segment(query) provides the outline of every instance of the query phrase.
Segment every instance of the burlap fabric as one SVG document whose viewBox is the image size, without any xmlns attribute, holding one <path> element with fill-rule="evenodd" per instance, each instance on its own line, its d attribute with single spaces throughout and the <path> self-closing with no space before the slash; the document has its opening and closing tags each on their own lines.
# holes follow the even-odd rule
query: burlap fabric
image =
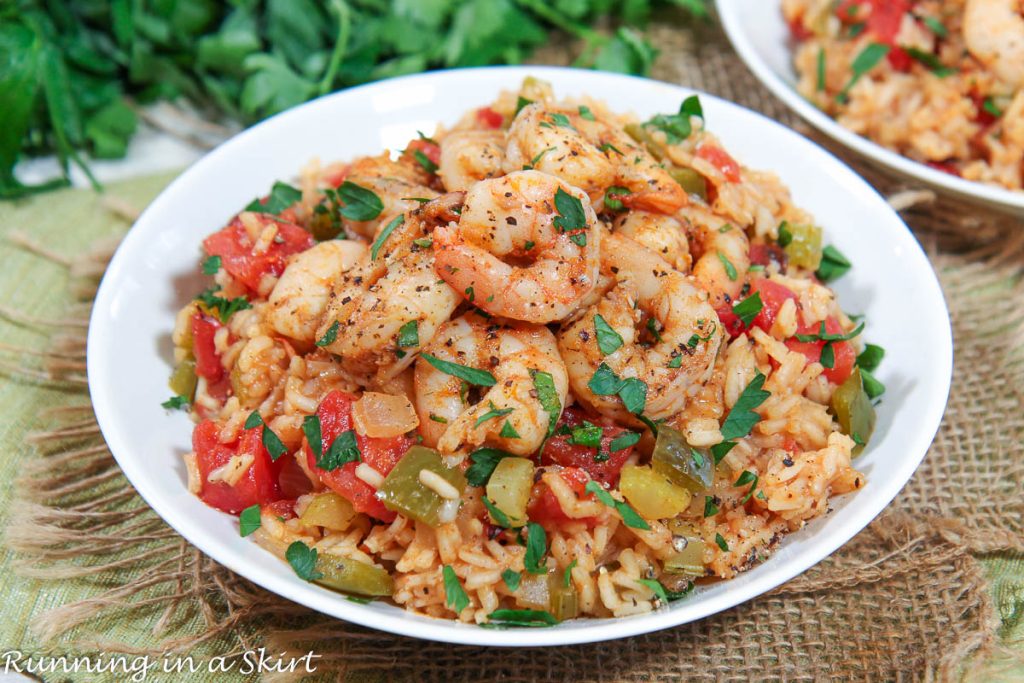
<svg viewBox="0 0 1024 683">
<path fill-rule="evenodd" d="M 955 344 L 955 368 L 949 405 L 937 438 L 914 478 L 877 521 L 826 561 L 770 594 L 700 622 L 615 643 L 545 649 L 498 650 L 434 644 L 379 633 L 326 618 L 267 593 L 213 563 L 174 534 L 136 495 L 106 450 L 93 419 L 85 390 L 84 343 L 89 299 L 114 243 L 72 260 L 20 238 L 21 246 L 71 267 L 78 302 L 59 320 L 38 319 L 4 307 L 1 314 L 52 333 L 50 350 L 11 354 L 1 368 L 15 379 L 53 385 L 80 397 L 73 405 L 48 412 L 29 436 L 39 455 L 22 468 L 5 536 L 19 573 L 49 581 L 86 580 L 93 587 L 88 596 L 37 615 L 31 627 L 38 642 L 65 651 L 192 652 L 226 654 L 264 645 L 274 651 L 317 651 L 320 673 L 371 679 L 466 680 L 926 680 L 1007 675 L 988 666 L 1000 637 L 1020 614 L 997 614 L 978 554 L 1024 551 L 1024 235 L 1020 221 L 931 196 L 868 168 L 858 169 L 903 212 L 938 272 L 951 312 Z M 662 51 L 653 76 L 715 93 L 808 132 L 751 77 L 714 24 L 661 25 L 650 33 Z M 101 626 L 112 618 L 146 627 L 139 638 L 112 640 Z M 568 54 L 555 49 L 537 56 L 538 62 L 565 63 Z"/>
</svg>

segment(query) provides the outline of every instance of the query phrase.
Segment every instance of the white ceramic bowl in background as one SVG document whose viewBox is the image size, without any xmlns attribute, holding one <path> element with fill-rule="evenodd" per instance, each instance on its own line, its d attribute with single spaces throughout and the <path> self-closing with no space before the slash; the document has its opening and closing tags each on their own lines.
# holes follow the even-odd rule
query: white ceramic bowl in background
<svg viewBox="0 0 1024 683">
<path fill-rule="evenodd" d="M 275 180 L 292 178 L 310 158 L 344 159 L 401 147 L 419 131 L 430 132 L 438 122 L 452 124 L 468 109 L 488 104 L 502 89 L 515 89 L 527 74 L 551 81 L 558 95 L 590 95 L 643 116 L 676 110 L 691 90 L 644 79 L 569 69 L 515 67 L 436 72 L 377 83 L 328 96 L 281 114 L 242 133 L 208 154 L 172 183 L 145 211 L 115 253 L 95 301 L 88 339 L 89 384 L 96 415 L 110 449 L 128 478 L 151 507 L 186 539 L 221 564 L 273 592 L 337 618 L 399 634 L 454 643 L 507 646 L 556 645 L 619 638 L 673 626 L 719 612 L 770 590 L 826 557 L 868 524 L 899 492 L 925 454 L 941 419 L 949 387 L 952 354 L 949 320 L 939 285 L 925 256 L 900 219 L 874 190 L 833 156 L 797 134 L 757 114 L 713 97 L 701 95 L 709 126 L 743 165 L 776 171 L 800 205 L 812 212 L 825 230 L 826 237 L 851 259 L 855 267 L 836 286 L 846 311 L 867 314 L 867 339 L 885 347 L 888 353 L 878 375 L 888 388 L 880 407 L 876 434 L 856 465 L 868 476 L 865 489 L 833 501 L 834 512 L 787 538 L 769 560 L 733 580 L 701 587 L 688 598 L 646 615 L 612 620 L 574 620 L 549 629 L 495 630 L 418 616 L 380 602 L 363 606 L 297 577 L 288 565 L 238 534 L 237 519 L 209 508 L 188 492 L 182 454 L 190 450 L 191 423 L 183 413 L 170 414 L 159 406 L 168 396 L 167 379 L 172 367 L 170 335 L 176 311 L 205 285 L 198 271 L 201 239 L 218 229 L 255 196 L 265 193 Z"/>
<path fill-rule="evenodd" d="M 970 181 L 935 169 L 894 152 L 842 126 L 799 94 L 796 89 L 797 76 L 792 64 L 793 54 L 789 28 L 783 18 L 780 0 L 716 0 L 717 10 L 726 33 L 740 56 L 758 79 L 775 95 L 815 128 L 861 155 L 898 173 L 926 184 L 938 191 L 955 195 L 982 205 L 1017 214 L 1024 214 L 1024 191 L 1013 191 L 997 186 Z"/>
</svg>

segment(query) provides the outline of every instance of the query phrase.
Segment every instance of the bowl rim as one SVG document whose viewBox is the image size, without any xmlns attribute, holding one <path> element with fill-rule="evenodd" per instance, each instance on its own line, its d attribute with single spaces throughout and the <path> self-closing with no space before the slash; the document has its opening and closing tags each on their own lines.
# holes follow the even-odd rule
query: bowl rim
<svg viewBox="0 0 1024 683">
<path fill-rule="evenodd" d="M 87 361 L 90 392 L 97 422 L 114 458 L 141 497 L 176 532 L 216 562 L 269 591 L 304 606 L 351 623 L 404 636 L 454 644 L 513 647 L 569 645 L 603 641 L 643 634 L 702 619 L 750 600 L 799 575 L 831 554 L 869 524 L 899 493 L 926 454 L 942 419 L 949 391 L 952 369 L 952 339 L 948 311 L 937 277 L 920 246 L 882 197 L 851 169 L 828 151 L 762 114 L 694 89 L 637 77 L 568 68 L 532 66 L 508 66 L 435 71 L 376 82 L 330 94 L 281 113 L 239 133 L 192 164 L 153 200 L 122 240 L 105 273 L 95 299 L 88 332 Z M 765 126 L 818 158 L 831 169 L 863 187 L 904 229 L 892 235 L 917 263 L 921 287 L 937 297 L 945 316 L 940 339 L 934 339 L 938 366 L 933 369 L 941 391 L 933 393 L 905 449 L 912 456 L 901 460 L 899 468 L 840 526 L 817 539 L 813 548 L 738 588 L 704 600 L 691 612 L 664 609 L 633 617 L 591 620 L 585 627 L 567 628 L 495 630 L 398 611 L 378 611 L 349 601 L 328 590 L 293 577 L 284 580 L 242 562 L 240 557 L 168 505 L 166 511 L 153 501 L 162 495 L 143 478 L 132 477 L 143 468 L 116 428 L 113 390 L 103 382 L 112 372 L 100 347 L 112 337 L 103 322 L 116 294 L 116 284 L 131 263 L 126 256 L 134 242 L 144 239 L 144 226 L 167 210 L 173 196 L 195 171 L 232 153 L 235 147 L 275 126 L 276 122 L 301 110 L 323 108 L 334 100 L 350 98 L 353 93 L 389 90 L 418 82 L 444 82 L 467 73 L 519 79 L 527 75 L 573 78 L 582 82 L 614 81 L 626 89 L 639 83 L 681 96 L 697 94 L 721 107 L 737 109 L 743 115 L 758 117 Z M 337 600 L 323 601 L 324 594 L 335 596 Z"/>
<path fill-rule="evenodd" d="M 742 0 L 715 0 L 717 11 L 729 41 L 755 77 L 789 108 L 822 133 L 875 163 L 907 177 L 915 179 L 955 196 L 1017 214 L 1024 213 L 1024 191 L 1016 191 L 976 181 L 972 181 L 940 171 L 906 157 L 844 127 L 816 107 L 779 76 L 764 60 L 748 38 L 741 9 Z"/>
</svg>

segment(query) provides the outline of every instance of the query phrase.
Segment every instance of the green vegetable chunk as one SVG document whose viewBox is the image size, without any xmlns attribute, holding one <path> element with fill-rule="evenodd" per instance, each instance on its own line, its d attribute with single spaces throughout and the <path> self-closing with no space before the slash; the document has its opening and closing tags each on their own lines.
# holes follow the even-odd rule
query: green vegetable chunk
<svg viewBox="0 0 1024 683">
<path fill-rule="evenodd" d="M 704 559 L 705 542 L 693 526 L 680 520 L 673 520 L 668 523 L 669 530 L 672 534 L 677 552 L 665 559 L 663 563 L 665 573 L 695 577 L 705 576 Z"/>
<path fill-rule="evenodd" d="M 695 170 L 688 168 L 671 167 L 667 169 L 670 176 L 686 191 L 688 195 L 695 195 L 706 201 L 708 196 L 707 183 L 705 177 Z"/>
<path fill-rule="evenodd" d="M 441 524 L 440 513 L 445 499 L 420 481 L 420 471 L 425 470 L 438 475 L 454 487 L 461 495 L 466 486 L 466 478 L 461 471 L 456 468 L 445 467 L 439 454 L 432 449 L 417 445 L 412 447 L 408 451 L 388 475 L 378 492 L 378 497 L 387 508 L 435 527 Z"/>
<path fill-rule="evenodd" d="M 554 572 L 547 577 L 549 592 L 549 611 L 557 620 L 562 621 L 577 617 L 579 613 L 579 598 L 577 590 L 571 585 L 565 586 L 561 575 Z"/>
<path fill-rule="evenodd" d="M 791 264 L 810 270 L 817 270 L 821 264 L 822 256 L 822 231 L 820 227 L 807 224 L 787 224 L 786 226 L 791 237 L 789 243 L 785 245 L 784 250 Z"/>
<path fill-rule="evenodd" d="M 711 487 L 714 476 L 714 466 L 712 456 L 705 450 L 691 447 L 681 432 L 663 424 L 659 429 L 652 457 L 653 470 L 661 474 L 671 481 L 687 489 L 693 493 L 699 493 Z"/>
<path fill-rule="evenodd" d="M 865 391 L 860 368 L 856 368 L 847 380 L 834 391 L 831 401 L 831 408 L 838 422 L 843 433 L 849 435 L 857 444 L 852 451 L 854 455 L 860 454 L 873 433 L 876 422 L 876 413 L 867 392 Z"/>
<path fill-rule="evenodd" d="M 653 138 L 648 130 L 643 125 L 635 123 L 629 123 L 624 128 L 625 132 L 635 141 L 645 146 L 648 151 L 656 160 L 661 161 L 665 156 L 665 148 Z"/>
<path fill-rule="evenodd" d="M 196 366 L 195 360 L 191 359 L 187 359 L 180 362 L 176 367 L 169 381 L 169 388 L 177 395 L 182 396 L 191 401 L 194 396 L 197 383 Z"/>
<path fill-rule="evenodd" d="M 343 592 L 367 596 L 379 597 L 392 596 L 394 589 L 393 577 L 384 569 L 359 561 L 327 554 L 318 554 L 316 558 L 316 571 L 321 574 L 314 582 L 329 588 Z"/>
</svg>

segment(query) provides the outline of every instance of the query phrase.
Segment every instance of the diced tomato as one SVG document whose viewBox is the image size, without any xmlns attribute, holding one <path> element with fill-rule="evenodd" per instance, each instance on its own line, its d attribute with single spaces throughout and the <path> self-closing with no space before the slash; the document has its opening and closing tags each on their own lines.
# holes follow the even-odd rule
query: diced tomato
<svg viewBox="0 0 1024 683">
<path fill-rule="evenodd" d="M 848 342 L 831 342 L 834 354 L 834 363 L 832 368 L 825 368 L 823 374 L 829 381 L 835 384 L 841 384 L 849 377 L 852 372 L 856 356 L 853 346 Z M 811 362 L 820 362 L 822 350 L 826 342 L 822 341 L 806 342 L 798 341 L 795 337 L 785 341 L 786 345 L 790 350 L 800 352 Z M 843 330 L 836 319 L 830 316 L 825 320 L 825 331 L 829 334 L 842 334 Z M 815 334 L 820 332 L 820 323 L 812 326 L 801 325 L 798 329 L 798 334 Z"/>
<path fill-rule="evenodd" d="M 224 369 L 220 356 L 216 350 L 214 339 L 217 331 L 223 325 L 216 319 L 198 312 L 192 316 L 191 324 L 193 343 L 193 354 L 196 360 L 196 374 L 206 379 L 209 384 L 216 384 L 224 377 Z"/>
<path fill-rule="evenodd" d="M 767 267 L 773 263 L 779 266 L 780 271 L 785 272 L 788 262 L 788 258 L 784 250 L 776 244 L 756 243 L 750 246 L 749 253 L 751 264 Z"/>
<path fill-rule="evenodd" d="M 716 168 L 731 182 L 740 182 L 740 164 L 724 150 L 716 145 L 701 144 L 697 150 L 696 155 L 712 164 Z"/>
<path fill-rule="evenodd" d="M 782 448 L 787 451 L 793 454 L 797 453 L 799 450 L 799 443 L 791 436 L 787 435 L 782 438 Z"/>
<path fill-rule="evenodd" d="M 975 106 L 977 112 L 973 120 L 981 126 L 986 128 L 998 121 L 998 117 L 985 108 L 985 104 L 986 98 L 976 93 L 972 93 L 971 98 Z"/>
<path fill-rule="evenodd" d="M 760 278 L 752 282 L 752 290 L 760 293 L 762 308 L 751 323 L 769 333 L 772 326 L 783 304 L 789 299 L 797 301 L 798 297 L 787 287 L 766 278 Z"/>
<path fill-rule="evenodd" d="M 261 280 L 267 274 L 278 276 L 283 272 L 288 256 L 311 248 L 315 242 L 311 234 L 300 227 L 284 220 L 275 221 L 277 229 L 277 235 L 263 251 L 256 252 L 256 240 L 250 237 L 240 219 L 236 217 L 229 225 L 220 231 L 211 235 L 204 240 L 204 247 L 208 254 L 220 256 L 225 270 L 236 279 L 243 283 L 254 292 L 258 291 Z"/>
<path fill-rule="evenodd" d="M 484 107 L 477 110 L 476 115 L 478 121 L 485 127 L 493 129 L 499 129 L 503 125 L 504 117 L 499 113 L 488 107 Z"/>
<path fill-rule="evenodd" d="M 913 58 L 902 48 L 894 45 L 887 54 L 887 59 L 890 65 L 894 70 L 905 73 L 911 70 L 913 63 Z"/>
<path fill-rule="evenodd" d="M 614 487 L 618 482 L 620 472 L 625 462 L 633 454 L 634 446 L 610 453 L 610 445 L 613 440 L 628 430 L 615 426 L 607 426 L 592 419 L 591 422 L 603 427 L 600 449 L 570 443 L 571 434 L 556 434 L 547 441 L 541 454 L 541 464 L 557 464 L 569 468 L 577 468 L 596 481 Z M 581 426 L 587 417 L 579 408 L 568 408 L 563 413 L 558 425 L 570 428 Z M 608 460 L 599 461 L 595 459 L 598 453 L 607 454 Z"/>
<path fill-rule="evenodd" d="M 842 0 L 836 7 L 835 13 L 838 18 L 845 23 L 853 23 L 859 21 L 863 15 L 859 10 L 860 6 L 867 6 L 871 9 L 867 19 L 867 30 L 882 42 L 891 46 L 895 46 L 895 40 L 900 28 L 904 16 L 910 11 L 911 5 L 910 0 Z"/>
<path fill-rule="evenodd" d="M 568 517 L 563 511 L 557 498 L 547 485 L 542 482 L 535 485 L 531 493 L 531 499 L 527 509 L 528 518 L 546 527 L 555 526 L 569 522 L 581 522 L 592 528 L 596 523 L 596 519 L 590 517 L 575 519 Z M 591 478 L 583 469 L 572 467 L 565 467 L 558 473 L 579 498 L 591 496 L 585 490 L 586 484 Z"/>
<path fill-rule="evenodd" d="M 930 161 L 925 164 L 930 167 L 948 174 L 959 177 L 961 175 L 954 162 L 950 161 L 936 162 Z"/>
<path fill-rule="evenodd" d="M 405 151 L 408 155 L 413 156 L 415 151 L 421 151 L 434 165 L 440 165 L 440 147 L 436 143 L 421 139 L 417 139 L 410 142 L 407 146 Z"/>
<path fill-rule="evenodd" d="M 715 309 L 720 322 L 729 336 L 730 339 L 737 336 L 745 331 L 746 327 L 738 316 L 734 313 L 731 304 L 724 304 Z"/>
<path fill-rule="evenodd" d="M 296 517 L 294 506 L 297 500 L 294 499 L 286 498 L 261 506 L 264 508 L 268 508 L 271 513 L 278 517 L 286 520 Z M 294 458 L 288 458 L 287 461 L 294 462 Z"/>
<path fill-rule="evenodd" d="M 281 498 L 277 477 L 282 461 L 273 462 L 262 443 L 261 428 L 244 430 L 237 442 L 230 444 L 219 443 L 220 428 L 213 422 L 208 420 L 200 423 L 193 432 L 193 445 L 200 477 L 200 488 L 199 497 L 210 506 L 235 515 L 254 504 L 269 504 Z M 254 459 L 249 468 L 233 486 L 223 481 L 212 483 L 208 482 L 208 477 L 213 471 L 229 462 L 234 455 L 251 454 Z"/>
<path fill-rule="evenodd" d="M 803 16 L 799 16 L 788 22 L 790 32 L 794 40 L 801 42 L 813 36 L 813 33 L 804 26 L 803 21 Z"/>
<path fill-rule="evenodd" d="M 316 457 L 307 443 L 303 447 L 309 468 L 318 475 L 322 483 L 350 501 L 355 509 L 383 521 L 395 520 L 395 513 L 387 509 L 376 497 L 376 489 L 357 477 L 355 473 L 358 463 L 350 462 L 335 470 L 327 471 L 316 466 Z M 324 453 L 339 435 L 354 428 L 351 409 L 356 397 L 334 390 L 324 398 L 317 411 L 321 426 L 322 446 Z M 356 434 L 361 460 L 385 477 L 413 444 L 413 440 L 403 435 L 387 438 L 372 438 Z"/>
</svg>

